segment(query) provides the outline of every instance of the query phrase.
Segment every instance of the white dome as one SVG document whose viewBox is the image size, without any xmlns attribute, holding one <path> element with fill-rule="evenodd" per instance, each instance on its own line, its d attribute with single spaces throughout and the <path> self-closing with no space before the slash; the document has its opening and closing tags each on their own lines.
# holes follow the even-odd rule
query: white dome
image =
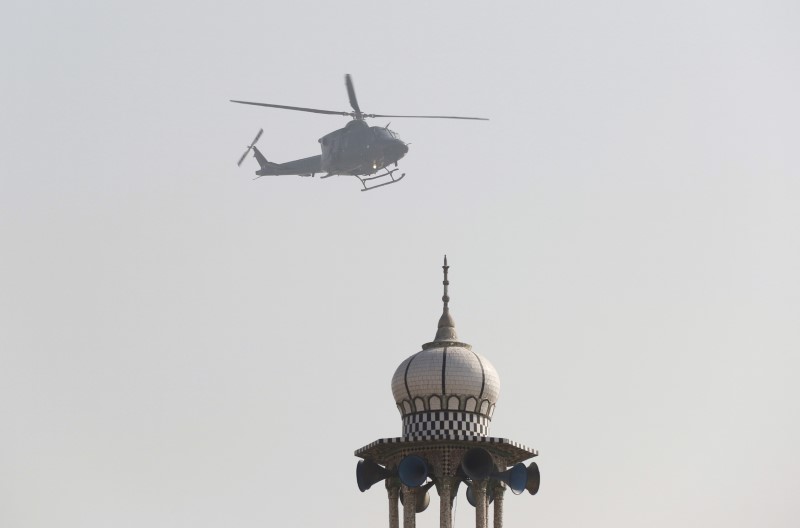
<svg viewBox="0 0 800 528">
<path fill-rule="evenodd" d="M 499 395 L 500 384 L 497 372 L 488 360 L 472 350 L 470 346 L 463 343 L 449 341 L 428 343 L 422 350 L 403 361 L 397 369 L 392 380 L 392 392 L 402 416 L 426 411 L 449 410 L 456 410 L 479 414 L 490 419 Z"/>
</svg>

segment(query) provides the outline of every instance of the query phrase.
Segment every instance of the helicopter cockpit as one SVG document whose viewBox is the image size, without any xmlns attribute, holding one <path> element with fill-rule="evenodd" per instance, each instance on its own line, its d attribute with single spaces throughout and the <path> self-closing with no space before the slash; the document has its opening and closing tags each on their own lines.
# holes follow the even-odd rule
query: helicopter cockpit
<svg viewBox="0 0 800 528">
<path fill-rule="evenodd" d="M 393 139 L 400 140 L 399 135 L 395 132 L 384 127 L 372 127 L 374 135 L 376 139 Z"/>
</svg>

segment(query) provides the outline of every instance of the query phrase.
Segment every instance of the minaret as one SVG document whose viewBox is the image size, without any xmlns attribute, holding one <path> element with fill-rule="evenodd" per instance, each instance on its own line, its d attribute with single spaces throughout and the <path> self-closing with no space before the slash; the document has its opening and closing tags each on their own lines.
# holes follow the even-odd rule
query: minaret
<svg viewBox="0 0 800 528">
<path fill-rule="evenodd" d="M 538 455 L 538 451 L 507 439 L 489 436 L 489 425 L 499 396 L 500 382 L 496 371 L 488 360 L 473 350 L 471 346 L 458 340 L 454 321 L 449 311 L 448 268 L 446 255 L 443 267 L 444 277 L 443 312 L 439 320 L 434 341 L 424 344 L 422 350 L 404 360 L 396 370 L 392 380 L 392 391 L 402 419 L 402 437 L 380 439 L 355 451 L 355 456 L 362 458 L 357 467 L 357 484 L 364 491 L 384 479 L 389 499 L 389 527 L 399 528 L 398 498 L 403 504 L 403 528 L 415 528 L 415 515 L 429 507 L 429 490 L 434 486 L 440 498 L 440 528 L 452 528 L 452 503 L 460 485 L 465 483 L 467 499 L 475 508 L 477 528 L 488 528 L 489 504 L 494 503 L 494 528 L 502 528 L 503 493 L 508 488 L 517 495 L 526 490 L 535 495 L 539 487 L 539 469 L 534 461 L 527 467 L 521 462 Z"/>
</svg>

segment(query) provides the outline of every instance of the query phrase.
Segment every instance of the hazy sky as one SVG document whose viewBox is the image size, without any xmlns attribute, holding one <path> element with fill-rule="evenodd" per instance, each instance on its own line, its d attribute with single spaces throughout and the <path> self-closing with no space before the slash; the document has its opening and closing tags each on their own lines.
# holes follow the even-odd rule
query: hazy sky
<svg viewBox="0 0 800 528">
<path fill-rule="evenodd" d="M 496 366 L 503 386 L 490 433 L 538 448 L 543 487 L 537 496 L 507 497 L 508 527 L 795 527 L 800 519 L 800 386 L 800 183 L 798 179 L 800 127 L 800 7 L 794 1 L 526 2 L 518 4 L 373 2 L 10 2 L 0 9 L 0 527 L 160 528 L 386 526 L 388 505 L 381 485 L 361 495 L 356 486 L 354 450 L 381 437 L 400 436 L 402 425 L 389 388 L 394 368 L 434 335 L 440 310 L 442 253 L 451 260 L 451 307 L 460 336 Z M 411 144 L 403 183 L 364 194 L 354 178 L 266 178 L 252 182 L 255 160 L 234 164 L 259 127 L 264 155 L 277 162 L 318 154 L 317 138 L 347 123 L 345 118 L 233 105 L 229 98 L 348 110 L 343 74 L 351 73 L 364 112 L 479 115 L 490 122 L 392 120 L 391 128 Z M 456 527 L 474 526 L 474 512 L 461 494 L 456 507 Z M 439 526 L 436 497 L 417 525 Z"/>
</svg>

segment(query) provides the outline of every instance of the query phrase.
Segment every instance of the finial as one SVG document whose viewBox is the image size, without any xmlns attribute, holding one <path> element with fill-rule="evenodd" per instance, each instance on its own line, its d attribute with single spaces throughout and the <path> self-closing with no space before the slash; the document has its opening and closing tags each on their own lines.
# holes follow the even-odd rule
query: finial
<svg viewBox="0 0 800 528">
<path fill-rule="evenodd" d="M 444 257 L 444 265 L 442 266 L 444 278 L 443 280 L 444 292 L 442 297 L 443 305 L 443 313 L 438 324 L 438 328 L 434 341 L 452 341 L 457 340 L 454 321 L 449 312 L 449 308 L 448 304 L 450 299 L 448 295 L 448 288 L 449 284 L 448 277 L 448 272 L 449 268 L 446 255 Z"/>
<path fill-rule="evenodd" d="M 444 265 L 442 266 L 443 270 L 444 278 L 443 283 L 444 289 L 444 293 L 442 299 L 444 306 L 445 311 L 447 311 L 448 307 L 449 298 L 448 293 L 448 288 L 449 282 L 447 276 L 449 267 L 447 263 L 447 258 L 445 254 L 444 259 Z"/>
</svg>

